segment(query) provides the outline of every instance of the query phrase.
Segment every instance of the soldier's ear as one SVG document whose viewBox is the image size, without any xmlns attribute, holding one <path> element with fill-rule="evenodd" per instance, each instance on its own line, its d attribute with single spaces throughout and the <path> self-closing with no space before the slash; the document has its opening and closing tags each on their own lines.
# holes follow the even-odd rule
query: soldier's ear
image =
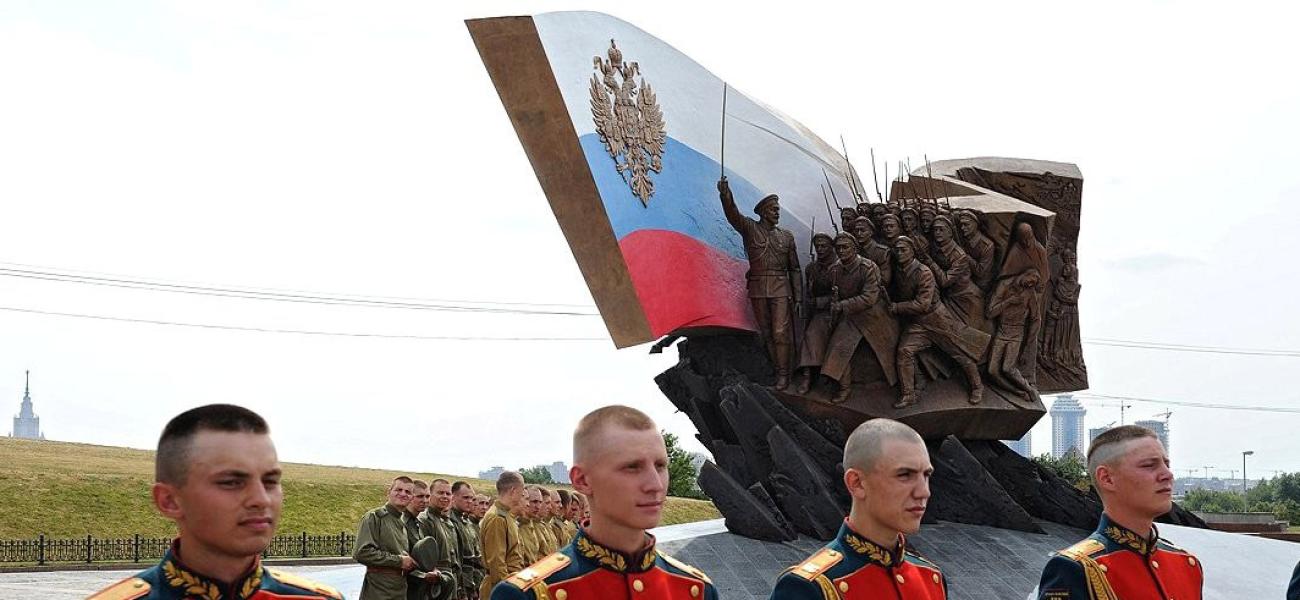
<svg viewBox="0 0 1300 600">
<path fill-rule="evenodd" d="M 843 477 L 845 486 L 850 495 L 855 499 L 866 499 L 866 494 L 865 479 L 864 475 L 860 470 L 853 468 L 846 468 Z"/>
<path fill-rule="evenodd" d="M 585 468 L 579 465 L 574 465 L 570 470 L 570 482 L 574 489 L 583 494 L 589 497 L 591 496 L 591 488 Z"/>
<path fill-rule="evenodd" d="M 158 482 L 153 484 L 151 491 L 151 495 L 155 506 L 164 517 L 175 521 L 183 517 L 183 511 L 178 496 L 178 491 L 176 487 L 167 483 Z"/>
<path fill-rule="evenodd" d="M 1115 483 L 1113 475 L 1109 466 L 1103 464 L 1098 467 L 1093 475 L 1094 484 L 1099 490 L 1104 489 L 1111 492 L 1115 488 Z"/>
</svg>

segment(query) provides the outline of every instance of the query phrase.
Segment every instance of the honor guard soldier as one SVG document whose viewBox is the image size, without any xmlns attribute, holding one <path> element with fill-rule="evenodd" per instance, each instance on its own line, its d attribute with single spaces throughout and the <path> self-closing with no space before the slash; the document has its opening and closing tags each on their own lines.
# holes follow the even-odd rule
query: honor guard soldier
<svg viewBox="0 0 1300 600">
<path fill-rule="evenodd" d="M 907 425 L 888 419 L 872 419 L 857 427 L 849 437 L 844 450 L 844 483 L 852 498 L 850 513 L 835 539 L 809 558 L 788 570 L 778 579 L 771 598 L 775 600 L 843 600 L 890 598 L 905 600 L 944 600 L 947 596 L 947 583 L 938 567 L 907 549 L 904 535 L 918 531 L 930 495 L 929 479 L 933 471 L 926 447 L 921 437 Z"/>
<path fill-rule="evenodd" d="M 653 421 L 641 411 L 623 406 L 606 406 L 584 416 L 574 432 L 574 465 L 569 472 L 572 485 L 590 499 L 591 519 L 567 546 L 506 579 L 494 588 L 490 600 L 601 600 L 613 598 L 707 600 L 717 600 L 717 591 L 703 572 L 657 551 L 654 538 L 645 531 L 659 524 L 668 484 L 668 459 L 662 436 Z"/>
<path fill-rule="evenodd" d="M 191 409 L 175 417 L 166 425 L 158 442 L 151 500 L 162 515 L 176 523 L 178 534 L 158 565 L 116 583 L 90 596 L 94 600 L 173 599 L 200 597 L 210 600 L 269 600 L 279 598 L 343 598 L 336 590 L 305 578 L 262 566 L 261 555 L 273 538 L 282 508 L 281 468 L 265 420 L 251 411 L 234 405 L 216 404 Z"/>
<path fill-rule="evenodd" d="M 1202 596 L 1203 571 L 1196 557 L 1160 538 L 1153 521 L 1172 507 L 1173 476 L 1165 450 L 1154 432 L 1140 426 L 1126 425 L 1105 431 L 1092 442 L 1087 459 L 1088 469 L 1103 504 L 1103 513 L 1096 531 L 1085 540 L 1053 555 L 1043 570 L 1038 590 L 1038 600 L 1199 600 Z"/>
</svg>

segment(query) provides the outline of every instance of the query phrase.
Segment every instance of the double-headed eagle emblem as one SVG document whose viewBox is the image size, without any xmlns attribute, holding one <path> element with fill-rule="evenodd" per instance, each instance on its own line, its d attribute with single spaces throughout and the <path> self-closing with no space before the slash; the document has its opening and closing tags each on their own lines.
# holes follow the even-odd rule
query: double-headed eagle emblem
<svg viewBox="0 0 1300 600">
<path fill-rule="evenodd" d="M 667 136 L 663 114 L 652 88 L 642 79 L 639 88 L 634 78 L 640 74 L 638 62 L 624 63 L 622 53 L 611 38 L 607 61 L 599 56 L 593 57 L 595 73 L 592 77 L 590 90 L 592 113 L 600 138 L 624 180 L 645 207 L 654 192 L 654 183 L 650 178 L 650 172 L 662 173 L 662 157 Z"/>
</svg>

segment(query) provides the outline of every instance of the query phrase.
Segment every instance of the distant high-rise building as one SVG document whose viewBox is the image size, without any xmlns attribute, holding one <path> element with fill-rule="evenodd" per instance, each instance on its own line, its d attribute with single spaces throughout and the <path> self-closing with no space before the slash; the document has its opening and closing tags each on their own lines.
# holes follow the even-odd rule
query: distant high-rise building
<svg viewBox="0 0 1300 600">
<path fill-rule="evenodd" d="M 1032 458 L 1032 430 L 1026 432 L 1024 436 L 1018 440 L 1004 442 L 1008 447 L 1017 453 L 1027 458 Z"/>
<path fill-rule="evenodd" d="M 32 401 L 30 395 L 30 374 L 28 370 L 24 396 L 21 405 L 19 414 L 13 418 L 13 429 L 10 437 L 29 439 L 45 439 L 40 429 L 39 417 L 34 413 Z"/>
<path fill-rule="evenodd" d="M 1134 424 L 1139 426 L 1148 428 L 1155 432 L 1164 448 L 1167 455 L 1171 454 L 1169 438 L 1168 437 L 1168 425 L 1166 421 L 1156 420 L 1137 420 Z"/>
<path fill-rule="evenodd" d="M 1089 434 L 1088 435 L 1089 447 L 1092 443 L 1099 435 L 1112 428 L 1114 424 L 1112 423 L 1111 425 L 1103 426 L 1104 427 L 1090 428 L 1088 430 Z"/>
<path fill-rule="evenodd" d="M 1084 422 L 1086 410 L 1072 395 L 1063 394 L 1057 396 L 1049 412 L 1052 418 L 1053 439 L 1052 444 L 1052 455 L 1059 459 L 1072 449 L 1082 456 L 1086 453 Z"/>
<path fill-rule="evenodd" d="M 558 461 L 551 464 L 547 469 L 551 476 L 552 480 L 556 483 L 569 483 L 569 468 L 564 462 Z"/>
<path fill-rule="evenodd" d="M 481 479 L 492 481 L 496 481 L 505 470 L 504 466 L 496 466 L 484 471 L 480 471 L 478 477 Z"/>
</svg>

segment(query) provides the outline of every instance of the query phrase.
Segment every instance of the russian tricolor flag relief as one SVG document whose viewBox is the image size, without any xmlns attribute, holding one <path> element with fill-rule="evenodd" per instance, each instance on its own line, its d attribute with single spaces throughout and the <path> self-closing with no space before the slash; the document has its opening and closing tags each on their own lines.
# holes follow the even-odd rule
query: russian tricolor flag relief
<svg viewBox="0 0 1300 600">
<path fill-rule="evenodd" d="M 468 20 L 468 28 L 617 347 L 649 342 L 667 334 L 720 329 L 755 330 L 746 292 L 747 262 L 739 235 L 725 220 L 716 188 L 722 166 L 725 86 L 725 171 L 740 210 L 752 218 L 752 207 L 768 192 L 781 196 L 781 226 L 792 231 L 805 257 L 813 218 L 829 230 L 822 190 L 828 178 L 842 204 L 852 203 L 844 157 L 802 125 L 738 91 L 665 42 L 619 19 L 596 12 L 561 12 L 530 16 Z"/>
</svg>

